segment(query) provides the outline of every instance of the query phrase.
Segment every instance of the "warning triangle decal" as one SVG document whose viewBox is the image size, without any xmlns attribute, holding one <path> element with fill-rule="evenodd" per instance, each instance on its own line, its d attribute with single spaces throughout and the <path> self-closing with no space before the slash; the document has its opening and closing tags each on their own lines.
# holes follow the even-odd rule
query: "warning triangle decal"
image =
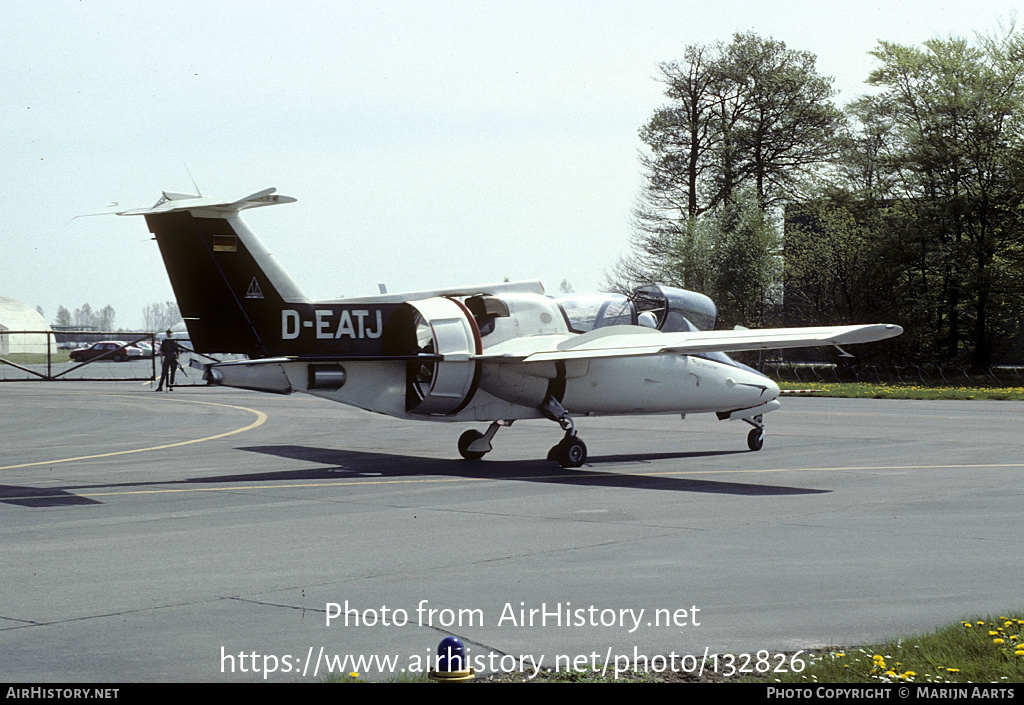
<svg viewBox="0 0 1024 705">
<path fill-rule="evenodd" d="M 246 299 L 263 299 L 264 297 L 260 287 L 255 277 L 254 277 L 251 282 L 245 296 Z"/>
</svg>

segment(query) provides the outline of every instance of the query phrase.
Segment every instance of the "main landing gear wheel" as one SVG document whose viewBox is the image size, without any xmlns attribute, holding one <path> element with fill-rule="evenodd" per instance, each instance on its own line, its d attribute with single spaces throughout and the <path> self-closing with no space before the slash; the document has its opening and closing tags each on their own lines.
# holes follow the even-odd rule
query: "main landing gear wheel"
<svg viewBox="0 0 1024 705">
<path fill-rule="evenodd" d="M 571 468 L 581 467 L 585 462 L 587 457 L 587 451 L 585 443 L 577 437 L 573 436 L 567 436 L 550 450 L 548 457 L 549 459 L 556 460 L 562 467 Z"/>
<path fill-rule="evenodd" d="M 563 467 L 573 468 L 582 466 L 585 462 L 587 457 L 586 445 L 576 435 L 574 422 L 569 414 L 555 397 L 549 394 L 539 409 L 544 416 L 557 422 L 565 433 L 563 439 L 550 450 L 547 456 L 549 460 L 555 460 Z"/>
<path fill-rule="evenodd" d="M 762 449 L 765 437 L 765 433 L 763 429 L 754 428 L 749 433 L 747 439 L 748 446 L 751 451 L 758 451 Z"/>
<path fill-rule="evenodd" d="M 464 432 L 460 437 L 458 441 L 458 449 L 460 454 L 464 459 L 471 460 L 477 460 L 482 458 L 486 452 L 475 452 L 469 450 L 469 446 L 476 441 L 484 437 L 484 434 L 477 430 L 472 429 Z"/>
</svg>

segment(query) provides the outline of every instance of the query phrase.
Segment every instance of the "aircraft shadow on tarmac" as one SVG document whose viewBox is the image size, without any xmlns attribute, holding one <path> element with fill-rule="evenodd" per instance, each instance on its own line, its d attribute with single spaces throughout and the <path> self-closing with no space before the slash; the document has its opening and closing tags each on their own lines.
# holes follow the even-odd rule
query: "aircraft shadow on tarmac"
<svg viewBox="0 0 1024 705">
<path fill-rule="evenodd" d="M 22 486 L 0 485 L 0 503 L 35 508 L 85 506 L 103 504 L 99 501 L 74 494 L 73 490 L 82 488 L 40 488 L 29 486 Z"/>
<path fill-rule="evenodd" d="M 36 508 L 83 506 L 103 503 L 75 492 L 120 488 L 212 484 L 384 478 L 403 478 L 436 476 L 609 487 L 625 489 L 754 496 L 820 494 L 832 491 L 787 486 L 706 480 L 657 474 L 631 474 L 637 465 L 652 461 L 679 460 L 692 466 L 675 467 L 670 470 L 658 469 L 655 473 L 700 471 L 699 459 L 707 457 L 748 453 L 743 451 L 656 453 L 591 458 L 583 469 L 567 469 L 545 460 L 509 461 L 492 460 L 480 461 L 428 458 L 403 455 L 294 445 L 245 446 L 237 450 L 316 464 L 318 467 L 209 476 L 163 482 L 151 480 L 140 482 L 46 488 L 0 485 L 0 503 Z M 616 472 L 601 471 L 601 465 L 616 465 Z"/>
<path fill-rule="evenodd" d="M 635 465 L 655 460 L 678 459 L 695 462 L 703 457 L 747 452 L 743 451 L 725 451 L 710 453 L 680 453 L 593 457 L 584 468 L 569 469 L 545 460 L 505 461 L 491 459 L 478 461 L 427 458 L 404 455 L 294 445 L 247 446 L 241 450 L 319 464 L 323 467 L 279 472 L 259 473 L 200 479 L 196 482 L 215 482 L 304 480 L 354 478 L 402 478 L 432 476 L 460 477 L 470 479 L 510 480 L 530 482 L 654 490 L 762 496 L 773 495 L 818 494 L 831 491 L 759 484 L 724 482 L 650 474 L 633 474 L 620 468 L 626 462 L 635 470 Z M 600 465 L 615 464 L 619 466 L 615 472 L 601 471 Z M 695 464 L 693 470 L 701 469 Z"/>
</svg>

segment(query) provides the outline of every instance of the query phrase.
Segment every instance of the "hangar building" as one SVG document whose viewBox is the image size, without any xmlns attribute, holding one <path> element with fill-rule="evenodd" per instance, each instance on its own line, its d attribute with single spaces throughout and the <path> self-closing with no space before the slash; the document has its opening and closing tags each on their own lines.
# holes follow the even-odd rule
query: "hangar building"
<svg viewBox="0 0 1024 705">
<path fill-rule="evenodd" d="M 51 330 L 45 319 L 38 312 L 24 304 L 14 300 L 0 296 L 0 354 L 23 353 L 46 353 L 49 336 L 42 332 Z M 12 334 L 21 331 L 35 331 L 31 334 Z"/>
</svg>

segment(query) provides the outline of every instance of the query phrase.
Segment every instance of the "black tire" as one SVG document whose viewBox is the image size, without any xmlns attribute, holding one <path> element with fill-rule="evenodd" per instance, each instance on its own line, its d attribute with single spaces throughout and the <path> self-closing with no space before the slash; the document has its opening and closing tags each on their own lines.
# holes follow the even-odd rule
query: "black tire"
<svg viewBox="0 0 1024 705">
<path fill-rule="evenodd" d="M 556 447 L 556 458 L 561 467 L 574 468 L 582 466 L 585 462 L 587 457 L 587 451 L 585 443 L 577 437 L 567 437 L 560 442 Z"/>
<path fill-rule="evenodd" d="M 471 429 L 464 432 L 460 437 L 458 441 L 458 449 L 460 454 L 464 459 L 471 460 L 480 460 L 487 452 L 479 452 L 469 451 L 469 446 L 477 440 L 483 437 L 482 433 L 474 429 Z"/>
<path fill-rule="evenodd" d="M 747 438 L 748 448 L 752 451 L 758 451 L 762 449 L 765 435 L 764 429 L 754 429 L 750 431 Z"/>
</svg>

